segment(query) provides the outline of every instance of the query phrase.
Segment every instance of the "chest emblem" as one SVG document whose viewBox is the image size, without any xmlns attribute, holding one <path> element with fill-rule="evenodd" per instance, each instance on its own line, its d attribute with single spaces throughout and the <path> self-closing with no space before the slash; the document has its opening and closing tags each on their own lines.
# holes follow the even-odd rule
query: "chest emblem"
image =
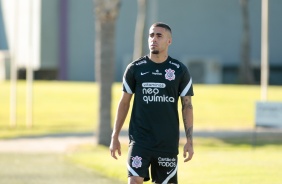
<svg viewBox="0 0 282 184">
<path fill-rule="evenodd" d="M 165 72 L 166 72 L 165 75 L 165 79 L 169 80 L 170 81 L 175 79 L 175 73 L 174 75 L 175 71 L 169 68 L 170 69 L 166 69 Z"/>
</svg>

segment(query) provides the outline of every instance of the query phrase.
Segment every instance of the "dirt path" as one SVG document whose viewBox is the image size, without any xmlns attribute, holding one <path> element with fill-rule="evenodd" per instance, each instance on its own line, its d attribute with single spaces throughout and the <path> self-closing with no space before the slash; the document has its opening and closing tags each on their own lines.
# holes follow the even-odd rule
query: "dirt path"
<svg viewBox="0 0 282 184">
<path fill-rule="evenodd" d="M 73 135 L 75 136 L 61 136 L 63 137 L 55 136 L 48 136 L 33 138 L 21 138 L 4 140 L 0 140 L 0 153 L 12 153 L 10 152 L 19 153 L 63 153 L 67 151 L 73 147 L 74 146 L 80 144 L 94 144 L 95 140 L 94 136 L 86 136 L 82 137 L 77 136 Z"/>
<path fill-rule="evenodd" d="M 72 149 L 73 146 L 80 144 L 95 144 L 95 136 L 91 133 L 78 133 L 76 134 L 69 134 L 49 135 L 34 137 L 27 137 L 12 139 L 4 140 L 0 140 L 0 153 L 59 153 L 63 153 L 67 151 Z M 193 133 L 195 137 L 215 137 L 219 138 L 230 137 L 250 137 L 254 136 L 254 130 L 208 130 L 210 131 L 204 130 L 205 131 L 198 130 Z M 259 129 L 255 131 L 257 135 L 267 135 L 282 134 L 282 129 Z M 128 141 L 127 135 L 127 131 L 122 131 L 120 141 Z M 185 137 L 185 132 L 180 132 L 181 137 Z"/>
</svg>

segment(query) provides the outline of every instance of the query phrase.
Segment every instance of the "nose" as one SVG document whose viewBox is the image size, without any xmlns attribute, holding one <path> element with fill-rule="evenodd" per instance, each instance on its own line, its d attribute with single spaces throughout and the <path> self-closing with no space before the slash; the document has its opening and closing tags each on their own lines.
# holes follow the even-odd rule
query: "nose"
<svg viewBox="0 0 282 184">
<path fill-rule="evenodd" d="M 156 36 L 155 36 L 151 38 L 151 42 L 154 42 L 152 43 L 156 42 Z"/>
</svg>

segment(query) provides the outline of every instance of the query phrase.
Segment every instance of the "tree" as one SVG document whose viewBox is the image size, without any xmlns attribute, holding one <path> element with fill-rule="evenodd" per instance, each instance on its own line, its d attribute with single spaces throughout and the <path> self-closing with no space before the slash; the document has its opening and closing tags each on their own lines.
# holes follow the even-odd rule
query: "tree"
<svg viewBox="0 0 282 184">
<path fill-rule="evenodd" d="M 146 18 L 146 14 L 147 0 L 137 0 L 138 4 L 138 12 L 137 17 L 135 30 L 134 45 L 133 59 L 137 59 L 144 55 L 144 48 L 143 43 L 145 43 L 143 37 L 144 39 L 145 22 Z"/>
<path fill-rule="evenodd" d="M 115 50 L 115 34 L 116 20 L 119 12 L 120 4 L 120 0 L 93 0 L 95 9 L 95 68 L 96 80 L 98 84 L 99 88 L 99 111 L 97 135 L 97 144 L 102 145 L 109 146 L 111 139 L 111 103 L 112 99 L 111 94 L 112 86 L 114 79 L 114 72 Z"/>
<path fill-rule="evenodd" d="M 240 0 L 240 2 L 242 10 L 243 26 L 243 30 L 241 50 L 241 60 L 239 70 L 239 82 L 243 84 L 252 84 L 254 81 L 253 72 L 250 59 L 250 26 L 249 17 L 248 4 L 248 0 Z"/>
</svg>

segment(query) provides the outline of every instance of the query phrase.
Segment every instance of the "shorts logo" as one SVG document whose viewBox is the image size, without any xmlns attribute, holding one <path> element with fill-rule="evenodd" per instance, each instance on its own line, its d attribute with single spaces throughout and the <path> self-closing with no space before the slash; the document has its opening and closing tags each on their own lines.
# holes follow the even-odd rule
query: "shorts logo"
<svg viewBox="0 0 282 184">
<path fill-rule="evenodd" d="M 170 170 L 172 171 L 167 172 L 167 174 L 169 174 L 175 169 Z"/>
<path fill-rule="evenodd" d="M 177 160 L 174 158 L 164 158 L 160 157 L 159 156 L 158 161 L 159 166 L 166 167 L 176 167 L 177 165 Z M 166 173 L 168 174 L 171 172 Z"/>
<path fill-rule="evenodd" d="M 133 162 L 132 160 L 132 167 L 138 168 L 142 166 L 142 161 L 141 163 L 142 158 L 138 156 L 136 156 L 132 158 Z"/>
<path fill-rule="evenodd" d="M 166 74 L 165 75 L 165 79 L 169 80 L 170 81 L 175 79 L 175 73 L 174 75 L 175 71 L 169 68 L 170 69 L 167 69 L 165 70 Z"/>
</svg>

